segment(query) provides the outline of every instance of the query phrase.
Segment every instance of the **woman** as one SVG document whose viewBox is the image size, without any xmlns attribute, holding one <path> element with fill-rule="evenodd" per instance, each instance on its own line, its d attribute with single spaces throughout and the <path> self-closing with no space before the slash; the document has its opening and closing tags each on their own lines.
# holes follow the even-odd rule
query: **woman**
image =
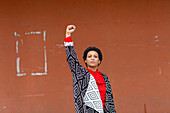
<svg viewBox="0 0 170 113">
<path fill-rule="evenodd" d="M 66 37 L 64 40 L 65 49 L 66 51 L 67 61 L 71 70 L 73 79 L 73 89 L 74 95 L 75 109 L 76 113 L 116 113 L 114 105 L 114 102 L 111 87 L 107 76 L 104 74 L 98 71 L 98 67 L 101 63 L 102 59 L 102 54 L 100 50 L 98 48 L 94 47 L 90 47 L 85 50 L 83 57 L 85 63 L 87 67 L 87 69 L 83 68 L 81 64 L 79 62 L 73 46 L 73 43 L 71 37 L 71 33 L 73 33 L 74 32 L 76 27 L 73 25 L 68 25 L 66 31 Z"/>
</svg>

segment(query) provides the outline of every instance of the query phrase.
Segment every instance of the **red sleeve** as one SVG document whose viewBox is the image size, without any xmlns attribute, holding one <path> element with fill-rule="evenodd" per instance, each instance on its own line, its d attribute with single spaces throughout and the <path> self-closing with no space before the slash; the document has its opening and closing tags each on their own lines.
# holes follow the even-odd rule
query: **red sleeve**
<svg viewBox="0 0 170 113">
<path fill-rule="evenodd" d="M 71 36 L 64 38 L 64 41 L 67 42 L 72 42 Z"/>
</svg>

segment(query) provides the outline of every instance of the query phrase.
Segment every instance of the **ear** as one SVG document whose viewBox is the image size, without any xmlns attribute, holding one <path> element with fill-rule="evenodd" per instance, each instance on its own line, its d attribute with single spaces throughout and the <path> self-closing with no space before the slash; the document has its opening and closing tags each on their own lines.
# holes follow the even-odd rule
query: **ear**
<svg viewBox="0 0 170 113">
<path fill-rule="evenodd" d="M 86 59 L 84 62 L 87 63 Z"/>
<path fill-rule="evenodd" d="M 98 65 L 99 64 L 101 63 L 99 59 Z"/>
</svg>

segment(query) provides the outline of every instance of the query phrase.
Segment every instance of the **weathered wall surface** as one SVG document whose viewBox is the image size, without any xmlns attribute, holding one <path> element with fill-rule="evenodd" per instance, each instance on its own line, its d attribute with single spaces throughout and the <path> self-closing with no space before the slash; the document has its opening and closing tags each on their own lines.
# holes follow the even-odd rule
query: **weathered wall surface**
<svg viewBox="0 0 170 113">
<path fill-rule="evenodd" d="M 107 74 L 111 83 L 114 95 L 116 109 L 118 113 L 170 113 L 170 51 L 170 1 L 166 0 L 128 0 L 124 1 L 112 0 L 53 0 L 38 0 L 18 0 L 12 1 L 0 0 L 0 81 L 0 113 L 74 113 L 74 103 L 73 98 L 71 73 L 67 64 L 63 45 L 63 41 L 65 34 L 66 25 L 71 24 L 75 24 L 77 28 L 75 32 L 72 36 L 75 44 L 75 48 L 80 61 L 84 67 L 82 57 L 83 51 L 89 46 L 95 46 L 100 48 L 105 56 L 99 70 Z"/>
</svg>

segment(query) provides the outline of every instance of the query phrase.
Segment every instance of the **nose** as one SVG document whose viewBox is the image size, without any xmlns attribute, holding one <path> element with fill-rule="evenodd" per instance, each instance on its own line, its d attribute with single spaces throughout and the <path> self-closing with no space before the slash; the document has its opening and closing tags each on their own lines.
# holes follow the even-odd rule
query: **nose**
<svg viewBox="0 0 170 113">
<path fill-rule="evenodd" d="M 91 60 L 94 60 L 94 57 L 91 57 Z"/>
</svg>

